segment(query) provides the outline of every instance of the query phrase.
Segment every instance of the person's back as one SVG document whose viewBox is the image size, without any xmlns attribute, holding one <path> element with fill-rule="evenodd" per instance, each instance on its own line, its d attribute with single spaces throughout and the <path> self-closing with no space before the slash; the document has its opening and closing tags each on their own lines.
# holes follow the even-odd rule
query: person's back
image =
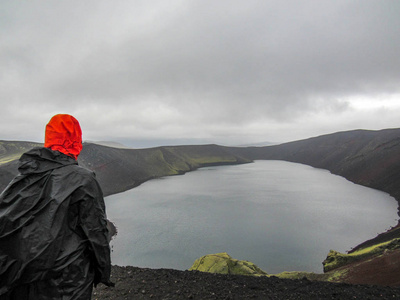
<svg viewBox="0 0 400 300">
<path fill-rule="evenodd" d="M 76 159 L 82 148 L 79 123 L 70 115 L 57 115 L 47 124 L 45 147 L 31 150 L 21 156 L 19 168 L 20 175 L 15 178 L 0 196 L 0 299 L 91 299 L 92 285 L 101 282 L 110 286 L 110 252 L 104 202 L 101 190 L 92 172 L 78 166 Z"/>
</svg>

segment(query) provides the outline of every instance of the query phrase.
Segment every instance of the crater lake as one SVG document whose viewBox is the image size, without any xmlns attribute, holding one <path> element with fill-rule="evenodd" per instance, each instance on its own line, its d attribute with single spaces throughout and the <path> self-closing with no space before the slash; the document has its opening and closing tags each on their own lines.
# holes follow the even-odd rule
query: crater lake
<svg viewBox="0 0 400 300">
<path fill-rule="evenodd" d="M 328 171 L 300 164 L 278 161 L 256 161 L 250 164 L 207 167 L 182 175 L 166 177 L 149 181 L 131 190 L 105 197 L 108 218 L 115 223 L 119 233 L 112 241 L 112 263 L 116 265 L 155 268 L 169 268 L 183 270 L 190 268 L 195 259 L 207 254 L 226 252 L 236 259 L 251 261 L 270 274 L 286 271 L 304 271 L 322 273 L 322 263 L 330 249 L 345 252 L 363 241 L 370 239 L 397 223 L 397 201 L 386 193 L 354 184 L 340 176 L 333 175 Z"/>
</svg>

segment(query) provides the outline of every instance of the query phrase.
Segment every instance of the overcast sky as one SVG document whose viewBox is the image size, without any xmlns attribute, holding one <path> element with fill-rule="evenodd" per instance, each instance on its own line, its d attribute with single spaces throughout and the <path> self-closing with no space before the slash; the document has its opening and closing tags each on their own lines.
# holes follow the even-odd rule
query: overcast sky
<svg viewBox="0 0 400 300">
<path fill-rule="evenodd" d="M 130 1 L 32 1 L 2 0 L 0 4 L 0 96 L 2 107 L 0 111 L 1 140 L 25 140 L 43 142 L 44 126 L 55 113 L 70 113 L 80 121 L 85 140 L 110 140 L 136 147 L 173 144 L 210 143 L 233 145 L 268 141 L 285 142 L 344 130 L 400 128 L 400 1 L 393 0 L 327 1 L 208 0 Z"/>
</svg>

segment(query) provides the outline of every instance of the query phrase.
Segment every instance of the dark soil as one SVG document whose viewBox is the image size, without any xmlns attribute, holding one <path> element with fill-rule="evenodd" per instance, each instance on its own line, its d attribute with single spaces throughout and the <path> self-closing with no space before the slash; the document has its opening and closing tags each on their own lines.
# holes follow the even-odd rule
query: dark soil
<svg viewBox="0 0 400 300">
<path fill-rule="evenodd" d="M 383 286 L 387 286 L 400 287 L 400 248 L 395 250 L 386 250 L 382 255 L 378 255 L 369 259 L 359 261 L 351 263 L 334 271 L 338 271 L 341 269 L 346 271 L 341 280 L 348 283 L 357 284 L 373 284 Z"/>
<path fill-rule="evenodd" d="M 214 299 L 400 299 L 400 288 L 395 288 L 365 285 L 340 284 L 312 281 L 305 279 L 297 280 L 280 279 L 276 277 L 258 277 L 234 275 L 228 275 L 204 273 L 196 271 L 181 271 L 169 269 L 155 269 L 112 266 L 112 280 L 116 287 L 108 287 L 101 285 L 94 289 L 93 298 L 98 300 L 109 299 Z"/>
</svg>

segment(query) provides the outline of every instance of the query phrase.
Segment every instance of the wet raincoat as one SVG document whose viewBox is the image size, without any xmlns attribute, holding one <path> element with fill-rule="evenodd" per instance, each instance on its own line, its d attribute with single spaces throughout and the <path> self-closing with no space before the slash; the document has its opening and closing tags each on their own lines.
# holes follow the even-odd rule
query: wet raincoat
<svg viewBox="0 0 400 300">
<path fill-rule="evenodd" d="M 79 131 L 57 141 L 53 151 L 51 141 L 43 148 L 35 148 L 22 155 L 19 162 L 19 174 L 0 195 L 0 299 L 91 299 L 92 285 L 101 282 L 107 285 L 113 285 L 110 281 L 110 252 L 105 207 L 101 189 L 92 172 L 79 166 L 76 160 L 81 148 Z M 72 131 L 61 120 L 57 131 Z M 46 142 L 48 136 L 58 134 L 48 133 L 49 125 L 46 129 Z M 68 140 L 65 144 L 62 140 Z"/>
</svg>

